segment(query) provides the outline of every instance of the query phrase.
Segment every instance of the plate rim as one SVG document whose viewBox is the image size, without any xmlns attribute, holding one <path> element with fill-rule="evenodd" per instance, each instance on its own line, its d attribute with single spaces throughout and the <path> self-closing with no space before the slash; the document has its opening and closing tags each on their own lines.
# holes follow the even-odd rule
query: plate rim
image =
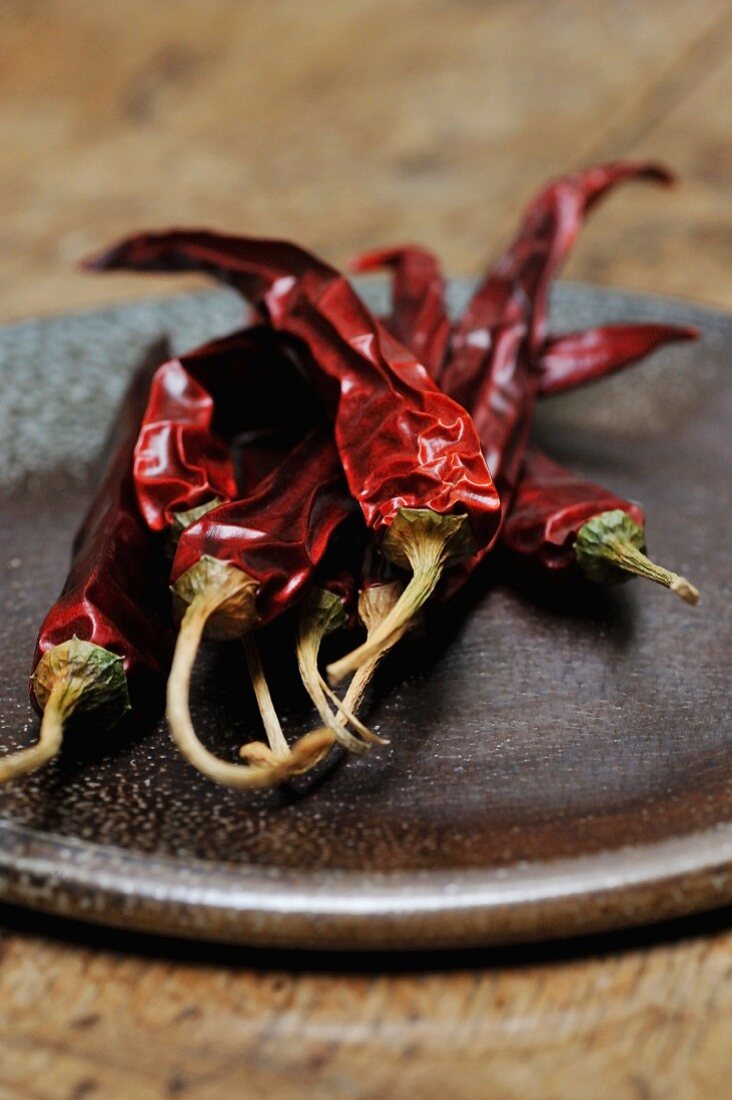
<svg viewBox="0 0 732 1100">
<path fill-rule="evenodd" d="M 629 845 L 577 857 L 512 865 L 508 868 L 374 872 L 339 870 L 300 872 L 285 868 L 264 868 L 152 855 L 41 831 L 0 819 L 0 899 L 63 917 L 135 931 L 243 945 L 321 950 L 377 950 L 445 949 L 582 935 L 642 923 L 653 923 L 732 903 L 732 823 L 646 844 Z"/>
</svg>

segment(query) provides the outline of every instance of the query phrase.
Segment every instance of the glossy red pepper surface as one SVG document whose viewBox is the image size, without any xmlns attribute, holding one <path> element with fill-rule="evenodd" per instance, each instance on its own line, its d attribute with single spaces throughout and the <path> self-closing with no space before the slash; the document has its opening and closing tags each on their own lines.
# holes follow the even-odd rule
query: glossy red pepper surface
<svg viewBox="0 0 732 1100">
<path fill-rule="evenodd" d="M 230 447 L 216 431 L 217 426 L 228 438 L 243 433 L 261 433 L 263 429 L 284 431 L 294 422 L 303 434 L 302 424 L 312 424 L 322 418 L 315 396 L 302 378 L 289 351 L 267 325 L 250 327 L 206 344 L 162 365 L 154 378 L 135 453 L 134 471 L 137 499 L 144 517 L 153 531 L 169 528 L 176 513 L 185 513 L 217 498 L 223 502 L 237 496 L 237 479 Z M 249 489 L 257 482 L 245 477 L 241 487 Z"/>
<path fill-rule="evenodd" d="M 109 459 L 72 548 L 72 565 L 61 595 L 41 624 L 32 665 L 33 671 L 44 653 L 75 636 L 122 657 L 133 708 L 146 711 L 159 704 L 172 653 L 172 632 L 166 583 L 166 564 L 160 545 L 151 535 L 141 517 L 136 504 L 132 472 L 133 452 L 155 370 L 163 355 L 159 354 L 138 371 L 124 399 L 108 447 Z M 32 701 L 39 707 L 31 690 Z"/>
<path fill-rule="evenodd" d="M 477 546 L 487 546 L 496 537 L 500 516 L 500 503 L 472 424 L 458 404 L 443 394 L 432 382 L 424 366 L 373 318 L 346 280 L 338 272 L 301 249 L 283 242 L 233 237 L 198 231 L 135 236 L 88 264 L 95 269 L 206 270 L 236 286 L 277 329 L 301 340 L 310 352 L 306 365 L 333 419 L 335 439 L 351 493 L 359 503 L 369 528 L 382 535 L 401 509 L 427 509 L 439 514 L 466 513 Z"/>
<path fill-rule="evenodd" d="M 137 501 L 143 516 L 152 530 L 161 531 L 170 527 L 176 514 L 188 511 L 218 498 L 223 501 L 235 498 L 237 490 L 235 471 L 230 449 L 212 430 L 214 404 L 211 395 L 186 371 L 180 360 L 171 360 L 159 368 L 155 375 L 134 454 L 134 476 Z"/>
<path fill-rule="evenodd" d="M 205 556 L 233 565 L 258 583 L 256 604 L 259 622 L 263 625 L 291 606 L 298 598 L 325 554 L 333 534 L 354 508 L 343 479 L 339 458 L 327 428 L 315 428 L 287 456 L 275 471 L 260 484 L 251 496 L 215 507 L 181 533 L 173 564 L 172 577 L 173 583 Z"/>
</svg>

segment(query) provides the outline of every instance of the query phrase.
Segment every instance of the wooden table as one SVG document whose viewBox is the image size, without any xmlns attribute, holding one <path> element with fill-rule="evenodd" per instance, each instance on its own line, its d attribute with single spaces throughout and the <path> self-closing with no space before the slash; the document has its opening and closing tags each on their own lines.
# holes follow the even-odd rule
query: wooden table
<svg viewBox="0 0 732 1100">
<path fill-rule="evenodd" d="M 166 280 L 94 279 L 73 271 L 80 255 L 133 227 L 188 221 L 297 237 L 339 262 L 361 247 L 414 238 L 438 249 L 450 271 L 474 273 L 510 232 L 521 204 L 548 175 L 597 159 L 651 154 L 679 169 L 684 186 L 671 196 L 639 188 L 610 202 L 586 231 L 568 276 L 732 305 L 729 114 L 732 101 L 732 8 L 723 0 L 589 4 L 540 0 L 360 0 L 333 5 L 233 0 L 127 0 L 123 5 L 87 0 L 7 0 L 0 10 L 0 240 L 0 317 L 8 319 L 171 289 Z M 636 1100 L 722 1096 L 732 1080 L 732 940 L 727 913 L 655 931 L 566 946 L 414 960 L 401 971 L 394 960 L 330 960 L 201 949 L 76 929 L 7 911 L 0 916 L 0 1097 L 184 1096 L 457 1097 Z"/>
</svg>

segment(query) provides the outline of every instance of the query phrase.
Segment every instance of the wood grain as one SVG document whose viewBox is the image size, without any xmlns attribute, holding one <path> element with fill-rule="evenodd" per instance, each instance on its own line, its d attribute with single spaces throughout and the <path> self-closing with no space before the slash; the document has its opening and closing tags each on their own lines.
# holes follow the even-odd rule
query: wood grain
<svg viewBox="0 0 732 1100">
<path fill-rule="evenodd" d="M 505 238 L 521 203 L 547 175 L 595 158 L 624 155 L 662 156 L 681 171 L 685 185 L 670 198 L 638 190 L 609 204 L 589 228 L 567 274 L 605 283 L 732 304 L 732 245 L 728 201 L 732 154 L 728 131 L 732 77 L 729 5 L 723 0 L 645 0 L 589 5 L 576 1 L 362 0 L 334 5 L 228 0 L 128 0 L 122 5 L 80 0 L 7 0 L 0 9 L 0 145 L 0 316 L 5 319 L 166 290 L 165 281 L 95 280 L 75 274 L 73 264 L 84 252 L 137 225 L 203 221 L 227 227 L 290 234 L 339 261 L 363 246 L 413 237 L 439 249 L 451 271 L 472 273 Z M 309 973 L 307 959 L 256 969 L 252 959 L 156 957 L 165 947 L 126 953 L 119 941 L 88 947 L 21 931 L 25 920 L 6 916 L 0 936 L 0 1097 L 17 1098 L 183 1096 L 456 1097 L 628 1100 L 694 1100 L 724 1094 L 732 1076 L 732 935 L 724 918 L 712 934 L 700 935 L 696 925 L 664 944 L 563 961 L 473 960 L 451 970 L 368 975 Z"/>
<path fill-rule="evenodd" d="M 416 1096 L 524 1100 L 674 1100 L 720 1096 L 732 1077 L 732 963 L 726 934 L 714 929 L 689 940 L 617 950 L 617 940 L 590 947 L 605 953 L 552 961 L 530 952 L 417 959 L 413 969 L 400 970 L 391 959 L 377 961 L 381 975 L 366 973 L 358 959 L 296 959 L 289 956 L 196 953 L 196 948 L 153 944 L 147 956 L 83 946 L 14 932 L 1 938 L 0 997 L 0 1096 L 62 1100 L 73 1097 L 184 1097 L 213 1100 L 226 1096 L 292 1098 L 305 1096 L 408 1100 Z"/>
<path fill-rule="evenodd" d="M 726 0 L 585 4 L 578 1 L 362 0 L 334 5 L 228 0 L 167 0 L 101 4 L 86 0 L 4 4 L 0 16 L 0 144 L 4 156 L 0 188 L 0 317 L 10 318 L 164 290 L 170 281 L 81 276 L 73 266 L 84 253 L 135 227 L 187 222 L 295 236 L 339 262 L 360 248 L 412 237 L 437 248 L 454 274 L 475 272 L 506 238 L 523 202 L 547 176 L 595 158 L 661 154 L 682 171 L 684 184 L 672 197 L 636 190 L 609 203 L 568 268 L 570 276 L 650 291 L 681 293 L 727 306 L 732 303 L 728 186 L 732 156 L 726 132 L 730 98 L 732 17 Z"/>
</svg>

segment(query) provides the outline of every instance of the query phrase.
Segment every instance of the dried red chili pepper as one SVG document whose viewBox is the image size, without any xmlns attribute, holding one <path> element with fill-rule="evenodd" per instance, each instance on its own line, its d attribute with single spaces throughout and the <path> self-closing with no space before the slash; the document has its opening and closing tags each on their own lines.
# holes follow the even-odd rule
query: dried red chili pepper
<svg viewBox="0 0 732 1100">
<path fill-rule="evenodd" d="M 130 709 L 149 717 L 160 703 L 171 651 L 172 633 L 166 606 L 164 557 L 138 513 L 132 481 L 132 454 L 154 371 L 168 352 L 164 343 L 150 350 L 144 364 L 139 368 L 125 396 L 107 448 L 108 457 L 97 489 L 73 544 L 72 565 L 61 595 L 41 624 L 32 664 L 31 699 L 42 718 L 38 744 L 0 760 L 0 783 L 36 770 L 59 752 L 67 723 L 93 719 L 95 736 L 117 724 Z"/>
<path fill-rule="evenodd" d="M 213 780 L 233 786 L 269 785 L 270 777 L 249 774 L 255 770 L 220 761 L 200 744 L 192 727 L 188 706 L 190 675 L 202 634 L 219 639 L 243 637 L 255 627 L 267 624 L 297 601 L 325 553 L 332 535 L 354 508 L 346 491 L 338 456 L 328 430 L 315 428 L 249 497 L 215 507 L 181 533 L 173 564 L 173 595 L 184 610 L 168 686 L 168 717 L 172 735 L 190 762 Z M 319 730 L 304 745 L 321 753 Z M 278 761 L 286 769 L 287 760 Z"/>
<path fill-rule="evenodd" d="M 88 264 L 93 269 L 205 270 L 235 285 L 275 327 L 299 339 L 310 350 L 307 367 L 333 417 L 335 438 L 348 483 L 370 529 L 379 537 L 383 553 L 397 564 L 411 568 L 414 573 L 397 606 L 374 639 L 328 669 L 337 680 L 373 654 L 378 645 L 409 620 L 434 589 L 444 567 L 494 540 L 499 523 L 500 504 L 470 418 L 432 383 L 425 368 L 370 315 L 346 280 L 335 270 L 304 251 L 284 242 L 229 237 L 205 232 L 174 232 L 133 237 Z"/>
<path fill-rule="evenodd" d="M 644 553 L 646 546 L 644 513 L 640 507 L 564 469 L 539 452 L 530 448 L 525 459 L 520 482 L 514 498 L 510 514 L 504 522 L 501 536 L 503 544 L 521 557 L 533 559 L 549 570 L 561 570 L 576 562 L 590 580 L 609 583 L 624 579 L 632 574 L 652 580 L 668 588 L 689 604 L 698 603 L 698 592 L 686 579 L 652 562 Z"/>
<path fill-rule="evenodd" d="M 674 179 L 666 169 L 652 164 L 621 163 L 588 170 L 551 183 L 530 205 L 517 238 L 476 290 L 455 336 L 455 350 L 439 380 L 451 394 L 467 400 L 490 468 L 507 506 L 518 480 L 526 448 L 538 386 L 537 356 L 546 338 L 548 294 L 551 279 L 574 242 L 585 215 L 609 189 L 622 181 L 638 177 L 668 184 Z M 451 595 L 469 576 L 486 554 L 480 549 L 470 560 L 459 563 L 444 585 L 443 595 Z"/>
</svg>

